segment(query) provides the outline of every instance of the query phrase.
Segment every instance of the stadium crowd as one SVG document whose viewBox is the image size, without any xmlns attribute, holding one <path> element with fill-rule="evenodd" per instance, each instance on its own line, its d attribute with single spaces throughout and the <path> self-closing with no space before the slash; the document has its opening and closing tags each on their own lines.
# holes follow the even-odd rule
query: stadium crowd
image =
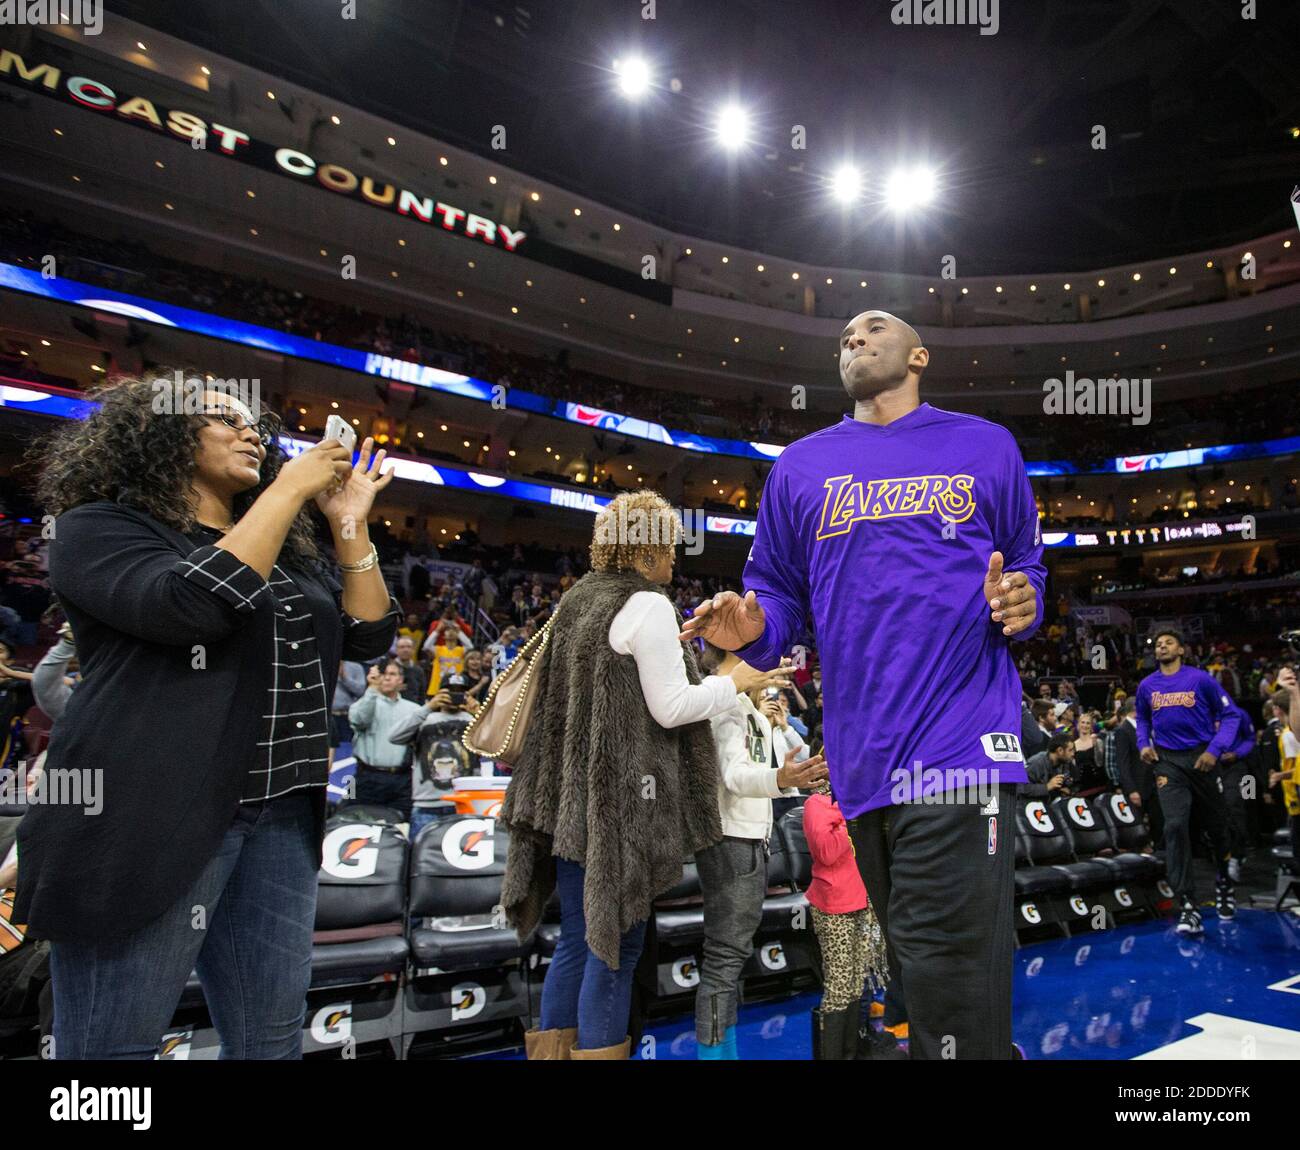
<svg viewBox="0 0 1300 1150">
<path fill-rule="evenodd" d="M 474 341 L 432 326 L 415 314 L 382 315 L 315 297 L 296 289 L 171 259 L 134 240 L 86 234 L 22 210 L 0 219 L 0 259 L 35 268 L 52 255 L 61 276 L 256 323 L 308 339 L 341 344 L 455 371 L 563 401 L 571 401 L 656 422 L 675 431 L 786 444 L 836 419 L 840 409 L 818 406 L 799 412 L 774 404 L 758 393 L 741 402 L 695 392 L 634 385 L 572 368 L 564 348 L 546 357 L 525 356 L 504 347 Z M 1084 468 L 1099 467 L 1118 454 L 1139 454 L 1152 450 L 1150 427 L 1110 421 L 1061 420 L 1046 415 L 998 410 L 980 402 L 978 413 L 1013 430 L 1027 459 L 1068 459 Z M 1295 384 L 1243 392 L 1229 406 L 1212 396 L 1180 401 L 1177 423 L 1183 442 L 1167 445 L 1166 450 L 1277 438 L 1296 434 L 1300 427 L 1293 406 L 1279 401 Z M 6 348 L 11 358 L 21 349 Z"/>
</svg>

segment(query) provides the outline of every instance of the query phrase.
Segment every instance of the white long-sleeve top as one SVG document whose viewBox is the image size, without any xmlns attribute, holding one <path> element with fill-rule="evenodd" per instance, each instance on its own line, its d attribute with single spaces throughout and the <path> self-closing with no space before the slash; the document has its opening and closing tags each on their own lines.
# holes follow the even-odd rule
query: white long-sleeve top
<svg viewBox="0 0 1300 1150">
<path fill-rule="evenodd" d="M 664 594 L 648 591 L 639 591 L 632 594 L 611 622 L 608 638 L 611 647 L 616 653 L 634 656 L 644 698 L 652 717 L 665 729 L 711 718 L 734 707 L 737 696 L 733 680 L 728 676 L 709 676 L 697 685 L 690 684 L 686 674 L 676 616 L 672 605 Z"/>
<path fill-rule="evenodd" d="M 782 790 L 777 783 L 777 769 L 772 766 L 774 759 L 778 767 L 784 765 L 785 757 L 792 749 L 801 749 L 796 761 L 807 758 L 809 751 L 793 728 L 775 728 L 745 694 L 736 696 L 732 708 L 710 719 L 720 766 L 718 801 L 724 834 L 732 837 L 767 840 L 770 836 L 773 818 L 772 798 L 798 795 L 797 788 Z"/>
</svg>

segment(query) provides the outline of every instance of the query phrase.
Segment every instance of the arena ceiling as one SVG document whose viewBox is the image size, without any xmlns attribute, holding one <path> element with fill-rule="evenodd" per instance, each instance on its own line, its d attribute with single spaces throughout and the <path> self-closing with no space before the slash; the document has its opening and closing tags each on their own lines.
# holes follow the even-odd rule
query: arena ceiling
<svg viewBox="0 0 1300 1150">
<path fill-rule="evenodd" d="M 952 253 L 966 275 L 1069 270 L 1164 257 L 1251 238 L 1295 224 L 1288 196 L 1300 179 L 1300 6 L 1260 3 L 1252 20 L 1235 0 L 1013 0 L 1000 4 L 995 36 L 973 27 L 895 26 L 891 0 L 725 0 L 654 0 L 654 19 L 642 19 L 646 0 L 356 0 L 353 21 L 322 0 L 242 0 L 235 20 L 229 3 L 108 0 L 109 10 L 669 229 L 792 259 L 930 275 Z M 900 223 L 870 193 L 896 165 L 923 163 L 938 169 L 938 201 Z M 752 140 L 734 154 L 719 149 L 710 124 L 725 101 L 739 101 L 752 113 Z M 656 81 L 645 99 L 632 103 L 617 92 L 612 60 L 637 52 L 650 63 Z M 857 164 L 868 182 L 865 200 L 846 210 L 827 195 L 826 178 L 842 161 Z M 791 148 L 793 125 L 806 128 L 806 150 Z M 505 127 L 505 150 L 491 147 L 495 127 Z M 1094 148 L 1097 124 L 1105 128 L 1106 148 Z"/>
</svg>

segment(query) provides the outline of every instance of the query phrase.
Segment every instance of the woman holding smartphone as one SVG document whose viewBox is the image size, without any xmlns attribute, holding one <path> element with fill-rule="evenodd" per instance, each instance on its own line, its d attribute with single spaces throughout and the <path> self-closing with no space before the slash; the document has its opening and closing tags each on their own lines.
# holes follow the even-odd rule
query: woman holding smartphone
<svg viewBox="0 0 1300 1150">
<path fill-rule="evenodd" d="M 299 1058 L 326 796 L 329 705 L 340 660 L 374 659 L 388 651 L 399 615 L 383 581 L 365 523 L 374 499 L 390 480 L 367 438 L 354 468 L 349 451 L 333 439 L 286 459 L 276 438 L 277 425 L 221 391 L 205 390 L 200 414 L 159 412 L 155 384 L 132 378 L 101 391 L 94 414 L 60 428 L 41 452 L 40 498 L 54 519 L 49 578 L 76 635 L 83 677 L 53 733 L 46 768 L 101 769 L 102 810 L 94 819 L 71 805 L 32 807 L 19 830 L 20 875 L 14 917 L 51 944 L 55 1058 L 153 1058 L 192 969 L 197 972 L 226 1058 Z M 321 562 L 308 509 L 313 501 L 331 530 L 341 581 Z"/>
</svg>

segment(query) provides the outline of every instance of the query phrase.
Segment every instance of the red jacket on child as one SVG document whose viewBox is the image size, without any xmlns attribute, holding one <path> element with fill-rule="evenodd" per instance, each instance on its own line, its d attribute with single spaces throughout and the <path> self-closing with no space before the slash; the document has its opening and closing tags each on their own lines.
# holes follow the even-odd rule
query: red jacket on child
<svg viewBox="0 0 1300 1150">
<path fill-rule="evenodd" d="M 862 910 L 868 906 L 868 897 L 860 875 L 844 817 L 829 795 L 814 793 L 804 802 L 804 830 L 813 860 L 813 878 L 806 894 L 809 903 L 825 913 L 846 913 Z"/>
</svg>

